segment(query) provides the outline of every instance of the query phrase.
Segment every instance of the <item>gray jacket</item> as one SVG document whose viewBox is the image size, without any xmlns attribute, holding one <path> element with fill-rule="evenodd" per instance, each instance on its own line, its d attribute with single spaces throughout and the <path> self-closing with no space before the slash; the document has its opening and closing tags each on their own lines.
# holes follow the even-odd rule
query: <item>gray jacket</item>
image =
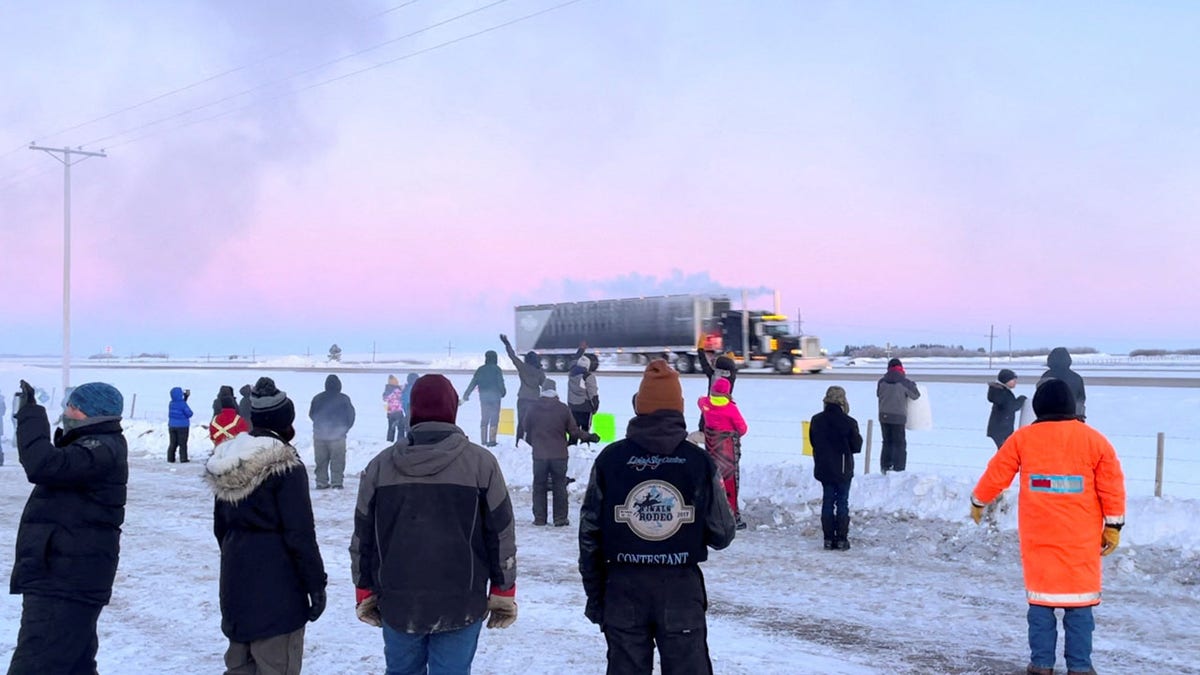
<svg viewBox="0 0 1200 675">
<path fill-rule="evenodd" d="M 915 383 L 910 380 L 901 372 L 894 370 L 890 370 L 878 381 L 877 388 L 879 419 L 881 423 L 898 424 L 904 424 L 907 419 L 907 405 L 909 399 L 918 399 L 920 394 Z"/>
</svg>

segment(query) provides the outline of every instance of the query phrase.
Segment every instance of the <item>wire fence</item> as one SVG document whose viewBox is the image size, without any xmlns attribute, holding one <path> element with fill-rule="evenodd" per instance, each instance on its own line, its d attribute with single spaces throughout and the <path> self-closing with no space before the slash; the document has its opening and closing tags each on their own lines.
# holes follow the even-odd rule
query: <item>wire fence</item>
<svg viewBox="0 0 1200 675">
<path fill-rule="evenodd" d="M 1117 451 L 1127 482 L 1141 487 L 1130 492 L 1193 498 L 1200 498 L 1200 436 L 1188 435 L 1163 436 L 1162 455 L 1159 451 L 1158 434 L 1111 433 L 1105 435 Z M 931 430 L 916 430 L 907 432 L 907 468 L 978 478 L 997 449 L 980 427 L 939 426 Z M 750 431 L 743 443 L 743 461 L 759 461 L 779 463 L 812 461 L 803 455 L 804 441 L 802 419 L 776 416 L 746 417 Z M 162 396 L 140 397 L 134 392 L 126 400 L 126 412 L 129 419 L 166 423 L 167 407 Z M 867 420 L 860 429 L 866 442 L 870 425 L 870 448 L 865 445 L 859 469 L 860 473 L 878 473 L 881 444 L 879 429 L 874 420 Z M 201 401 L 193 397 L 194 424 L 208 424 L 210 400 Z M 623 428 L 628 418 L 617 418 L 618 428 Z M 875 466 L 866 466 L 868 456 Z"/>
</svg>

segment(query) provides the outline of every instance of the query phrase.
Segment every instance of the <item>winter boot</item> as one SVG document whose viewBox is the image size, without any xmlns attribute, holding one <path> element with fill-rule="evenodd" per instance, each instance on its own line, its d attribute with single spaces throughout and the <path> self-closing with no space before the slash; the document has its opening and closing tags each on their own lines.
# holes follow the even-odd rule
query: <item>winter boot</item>
<svg viewBox="0 0 1200 675">
<path fill-rule="evenodd" d="M 486 447 L 490 447 L 488 444 L 488 428 L 486 424 L 482 424 L 480 430 L 480 444 Z"/>
<path fill-rule="evenodd" d="M 829 538 L 825 538 L 823 546 L 824 550 L 834 550 L 835 546 L 835 541 Z"/>
<path fill-rule="evenodd" d="M 1029 665 L 1027 668 L 1026 673 L 1029 675 L 1054 675 L 1054 671 L 1053 668 L 1045 668 Z"/>
<path fill-rule="evenodd" d="M 497 428 L 494 426 L 490 426 L 488 433 L 488 447 L 495 447 L 497 444 L 496 435 L 497 437 Z"/>
<path fill-rule="evenodd" d="M 1097 673 L 1094 669 L 1090 669 L 1087 671 L 1068 671 L 1068 675 L 1097 675 Z"/>
<path fill-rule="evenodd" d="M 850 519 L 848 515 L 839 515 L 836 520 L 836 525 L 835 548 L 838 550 L 848 550 L 850 547 L 848 541 L 848 527 Z"/>
<path fill-rule="evenodd" d="M 836 540 L 837 536 L 834 519 L 832 514 L 827 517 L 824 515 L 821 516 L 821 524 L 825 541 L 830 545 L 825 546 L 828 549 L 832 549 L 832 542 Z"/>
</svg>

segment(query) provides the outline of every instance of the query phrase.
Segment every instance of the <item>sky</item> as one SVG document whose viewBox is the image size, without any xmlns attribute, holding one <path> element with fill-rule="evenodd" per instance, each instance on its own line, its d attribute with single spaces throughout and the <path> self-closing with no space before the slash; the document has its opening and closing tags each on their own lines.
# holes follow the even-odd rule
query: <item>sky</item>
<svg viewBox="0 0 1200 675">
<path fill-rule="evenodd" d="M 72 168 L 72 352 L 287 353 L 338 343 L 349 351 L 493 347 L 496 333 L 513 329 L 513 305 L 682 292 L 751 293 L 764 310 L 778 289 L 784 310 L 833 351 L 844 345 L 936 343 L 986 347 L 994 325 L 997 348 L 1025 349 L 1060 344 L 1112 350 L 1199 347 L 1200 307 L 1192 266 L 1200 254 L 1200 131 L 1194 112 L 1200 103 L 1200 9 L 1189 3 L 1040 3 L 642 2 L 634 0 L 388 0 L 301 4 L 284 2 L 46 3 L 14 0 L 0 12 L 0 174 L 0 353 L 54 353 L 62 347 L 63 171 L 59 163 L 28 143 L 107 151 Z"/>
</svg>

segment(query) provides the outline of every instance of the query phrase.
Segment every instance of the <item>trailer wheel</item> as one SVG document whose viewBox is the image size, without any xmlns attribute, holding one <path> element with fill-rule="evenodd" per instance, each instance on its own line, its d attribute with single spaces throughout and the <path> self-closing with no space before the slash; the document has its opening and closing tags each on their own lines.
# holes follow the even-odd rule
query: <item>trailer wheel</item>
<svg viewBox="0 0 1200 675">
<path fill-rule="evenodd" d="M 554 372 L 554 358 L 547 356 L 540 357 L 540 362 L 543 370 L 549 372 Z"/>
<path fill-rule="evenodd" d="M 558 371 L 564 371 L 568 370 L 568 366 L 566 357 L 562 356 L 558 356 L 555 360 L 555 369 Z"/>
<path fill-rule="evenodd" d="M 774 364 L 775 371 L 780 374 L 788 374 L 792 373 L 793 367 L 793 359 L 788 355 L 784 354 L 777 357 Z"/>
<path fill-rule="evenodd" d="M 694 372 L 694 362 L 692 358 L 689 354 L 678 354 L 675 363 L 676 370 L 680 373 L 687 374 Z"/>
</svg>

